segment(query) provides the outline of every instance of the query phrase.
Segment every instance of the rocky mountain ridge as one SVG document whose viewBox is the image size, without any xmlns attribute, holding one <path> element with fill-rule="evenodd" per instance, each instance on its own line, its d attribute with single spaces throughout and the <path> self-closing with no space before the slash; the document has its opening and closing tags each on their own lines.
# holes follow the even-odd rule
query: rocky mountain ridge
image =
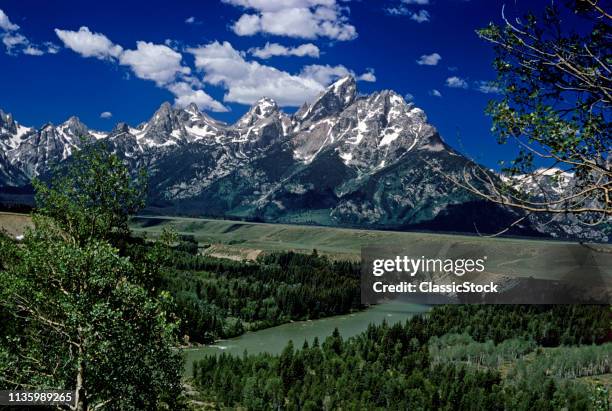
<svg viewBox="0 0 612 411">
<path fill-rule="evenodd" d="M 90 130 L 75 116 L 59 126 L 48 124 L 37 130 L 20 125 L 8 114 L 0 113 L 0 186 L 20 186 L 46 171 L 52 163 L 66 161 L 72 152 L 88 141 L 104 140 L 134 168 L 145 167 L 150 175 L 150 206 L 155 212 L 208 216 L 255 219 L 264 221 L 385 228 L 418 228 L 457 231 L 493 231 L 516 219 L 516 212 L 486 203 L 457 187 L 441 176 L 436 167 L 449 175 L 459 177 L 470 160 L 451 148 L 428 121 L 424 112 L 390 89 L 363 96 L 358 94 L 355 79 L 346 76 L 330 86 L 309 104 L 305 103 L 294 115 L 285 114 L 272 99 L 262 98 L 232 125 L 218 121 L 203 113 L 193 104 L 184 108 L 175 108 L 165 102 L 147 122 L 134 127 L 120 122 L 109 134 Z M 527 224 L 516 229 L 520 232 L 534 233 L 534 229 Z"/>
</svg>

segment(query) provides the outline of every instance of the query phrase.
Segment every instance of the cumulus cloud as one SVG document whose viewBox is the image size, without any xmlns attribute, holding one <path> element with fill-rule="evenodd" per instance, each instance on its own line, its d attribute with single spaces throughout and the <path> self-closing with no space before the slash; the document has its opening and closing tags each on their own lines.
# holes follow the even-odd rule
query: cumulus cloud
<svg viewBox="0 0 612 411">
<path fill-rule="evenodd" d="M 136 75 L 140 78 L 154 81 L 158 86 L 163 86 L 172 82 L 180 75 L 187 75 L 191 72 L 190 68 L 182 65 L 182 55 L 165 45 L 151 43 L 142 41 L 138 41 L 136 50 L 127 50 L 122 53 L 119 58 L 119 63 L 130 67 Z"/>
<path fill-rule="evenodd" d="M 122 53 L 124 49 L 120 46 L 115 44 L 104 35 L 99 33 L 92 33 L 88 27 L 83 26 L 77 31 L 55 29 L 55 33 L 64 44 L 64 46 L 85 57 L 94 57 L 99 59 L 108 60 L 117 59 Z"/>
<path fill-rule="evenodd" d="M 26 47 L 29 43 L 26 37 L 18 33 L 7 33 L 2 36 L 2 41 L 5 46 L 7 50 L 7 53 L 12 54 L 17 46 L 22 46 Z"/>
<path fill-rule="evenodd" d="M 264 33 L 288 37 L 312 39 L 322 37 L 341 41 L 352 40 L 358 36 L 355 27 L 348 22 L 348 7 L 337 4 L 335 0 L 222 0 L 226 3 L 244 8 L 247 12 L 240 17 L 232 26 L 233 31 L 239 36 L 250 36 L 260 33 Z"/>
<path fill-rule="evenodd" d="M 194 16 L 191 16 L 189 17 L 185 20 L 186 25 L 187 24 L 192 24 L 196 23 L 196 20 Z"/>
<path fill-rule="evenodd" d="M 251 36 L 261 31 L 261 27 L 260 18 L 258 15 L 254 15 L 244 14 L 233 24 L 232 28 L 235 33 L 240 36 Z"/>
<path fill-rule="evenodd" d="M 159 87 L 172 82 L 180 75 L 188 75 L 190 71 L 189 67 L 181 65 L 182 55 L 165 45 L 142 41 L 138 41 L 136 49 L 132 50 L 124 50 L 122 46 L 116 44 L 103 34 L 91 32 L 88 27 L 82 27 L 77 31 L 54 29 L 57 35 L 66 47 L 85 57 L 93 57 L 104 60 L 118 61 L 120 65 L 129 66 L 137 77 L 155 82 Z"/>
<path fill-rule="evenodd" d="M 43 51 L 35 46 L 29 45 L 24 49 L 23 48 L 23 53 L 27 55 L 38 56 L 45 54 L 44 51 Z"/>
<path fill-rule="evenodd" d="M 287 47 L 277 43 L 271 43 L 267 42 L 265 46 L 261 48 L 255 48 L 249 49 L 249 53 L 261 59 L 267 59 L 274 56 L 292 56 L 303 57 L 307 56 L 309 57 L 318 58 L 320 54 L 319 48 L 315 45 L 311 43 L 302 44 L 296 47 Z"/>
<path fill-rule="evenodd" d="M 274 98 L 280 106 L 298 106 L 315 98 L 327 85 L 341 77 L 352 75 L 358 80 L 371 82 L 376 80 L 374 70 L 369 68 L 363 73 L 358 75 L 344 66 L 314 65 L 306 66 L 296 75 L 259 62 L 246 59 L 246 52 L 236 50 L 229 42 L 214 42 L 196 47 L 187 48 L 186 52 L 194 56 L 195 71 L 183 64 L 181 53 L 163 44 L 138 41 L 135 49 L 126 49 L 114 43 L 102 34 L 92 32 L 85 27 L 76 32 L 58 29 L 58 34 L 68 47 L 83 56 L 107 60 L 130 68 L 132 73 L 137 77 L 155 82 L 157 86 L 165 88 L 175 96 L 175 105 L 183 107 L 194 102 L 201 109 L 207 109 L 215 111 L 228 111 L 227 107 L 202 90 L 205 84 L 222 87 L 225 91 L 223 101 L 242 104 L 252 104 L 262 97 Z M 251 53 L 266 57 L 270 55 L 316 55 L 318 48 L 310 43 L 295 47 L 288 47 L 268 43 L 264 48 L 250 50 Z M 84 35 L 86 39 L 85 43 L 91 47 L 78 46 L 70 42 L 78 35 Z"/>
<path fill-rule="evenodd" d="M 342 65 L 331 66 L 329 65 L 308 65 L 303 68 L 300 74 L 300 77 L 312 79 L 314 80 L 323 86 L 326 86 L 341 78 L 348 76 L 354 76 L 358 81 L 373 82 L 377 80 L 374 74 L 374 69 L 368 68 L 365 73 L 358 75 L 353 71 Z"/>
<path fill-rule="evenodd" d="M 447 87 L 454 88 L 458 88 L 467 89 L 468 85 L 467 81 L 457 76 L 453 76 L 447 78 L 445 83 Z"/>
<path fill-rule="evenodd" d="M 293 75 L 270 66 L 263 65 L 255 61 L 246 61 L 242 53 L 233 48 L 228 41 L 221 43 L 217 41 L 209 44 L 187 49 L 195 56 L 195 66 L 203 72 L 203 81 L 210 84 L 224 87 L 226 91 L 223 101 L 245 104 L 252 104 L 264 96 L 275 99 L 281 106 L 299 106 L 305 101 L 311 99 L 324 89 L 322 84 L 310 77 Z"/>
<path fill-rule="evenodd" d="M 103 111 L 105 112 L 100 113 L 99 117 L 103 119 L 109 119 L 113 117 L 112 113 L 108 111 Z"/>
<path fill-rule="evenodd" d="M 429 0 L 400 0 L 405 4 L 423 5 L 427 5 L 429 4 Z"/>
<path fill-rule="evenodd" d="M 322 85 L 327 85 L 332 83 L 338 79 L 355 74 L 342 65 L 331 66 L 329 65 L 308 65 L 303 68 L 300 74 L 300 77 L 312 79 Z"/>
<path fill-rule="evenodd" d="M 363 81 L 375 81 L 374 71 L 371 69 L 358 76 L 352 71 L 341 65 L 307 65 L 297 74 L 292 74 L 252 60 L 247 60 L 244 53 L 237 50 L 228 42 L 215 42 L 187 49 L 188 52 L 194 55 L 196 68 L 201 71 L 203 81 L 208 84 L 222 87 L 226 90 L 223 101 L 244 104 L 252 104 L 264 97 L 273 98 L 280 106 L 300 106 L 306 101 L 312 100 L 328 85 L 340 78 L 350 74 Z"/>
<path fill-rule="evenodd" d="M 15 31 L 19 29 L 20 28 L 17 24 L 13 24 L 10 20 L 9 18 L 1 8 L 0 11 L 0 28 L 4 31 Z"/>
<path fill-rule="evenodd" d="M 414 95 L 410 93 L 406 93 L 404 96 L 405 101 L 410 102 L 414 100 Z"/>
<path fill-rule="evenodd" d="M 410 19 L 415 21 L 418 23 L 428 22 L 430 19 L 430 13 L 425 10 L 418 10 L 420 11 L 411 14 Z"/>
<path fill-rule="evenodd" d="M 40 45 L 30 42 L 28 38 L 19 32 L 20 26 L 11 22 L 9 18 L 4 11 L 0 9 L 0 38 L 6 49 L 6 53 L 10 55 L 16 55 L 20 53 L 32 56 L 40 56 L 46 53 L 50 53 L 55 54 L 57 51 L 57 46 L 52 43 L 47 42 Z"/>
<path fill-rule="evenodd" d="M 376 77 L 374 73 L 374 69 L 372 68 L 367 68 L 365 73 L 364 73 L 357 77 L 357 80 L 361 81 L 370 82 L 374 82 L 376 81 Z"/>
<path fill-rule="evenodd" d="M 422 55 L 417 61 L 416 59 L 417 64 L 422 65 L 434 66 L 438 64 L 438 62 L 443 58 L 437 53 L 433 53 L 428 55 Z"/>
<path fill-rule="evenodd" d="M 190 68 L 182 64 L 182 55 L 166 45 L 142 41 L 136 42 L 136 49 L 128 50 L 112 42 L 109 38 L 102 34 L 92 32 L 88 27 L 82 27 L 77 31 L 55 29 L 55 31 L 66 47 L 85 57 L 93 57 L 104 60 L 108 60 L 130 68 L 137 78 L 153 81 L 157 86 L 165 88 L 174 94 L 176 105 L 186 105 L 192 102 L 196 103 L 200 109 L 209 109 L 215 111 L 226 111 L 227 109 L 224 105 L 214 99 L 202 90 L 197 88 L 200 84 L 198 80 L 190 76 L 191 72 Z"/>
<path fill-rule="evenodd" d="M 207 94 L 201 89 L 197 89 L 187 82 L 177 82 L 168 86 L 168 88 L 175 96 L 175 105 L 179 107 L 185 107 L 194 102 L 200 109 L 208 109 L 217 112 L 227 112 L 228 110 L 223 104 L 217 101 Z"/>
<path fill-rule="evenodd" d="M 432 96 L 438 97 L 442 97 L 442 94 L 437 89 L 433 89 L 429 91 L 429 94 Z"/>
<path fill-rule="evenodd" d="M 489 81 L 475 81 L 474 84 L 474 88 L 480 92 L 486 94 L 500 94 L 501 92 L 500 88 L 493 82 Z"/>
</svg>

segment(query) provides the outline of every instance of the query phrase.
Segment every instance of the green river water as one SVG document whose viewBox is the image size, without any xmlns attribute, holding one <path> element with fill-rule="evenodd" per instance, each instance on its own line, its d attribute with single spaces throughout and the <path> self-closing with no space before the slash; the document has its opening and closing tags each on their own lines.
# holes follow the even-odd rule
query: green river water
<svg viewBox="0 0 612 411">
<path fill-rule="evenodd" d="M 217 355 L 221 353 L 226 353 L 234 355 L 241 355 L 246 351 L 251 354 L 265 352 L 273 354 L 279 354 L 289 341 L 293 341 L 296 347 L 300 348 L 306 339 L 310 345 L 316 336 L 321 342 L 337 328 L 343 338 L 348 338 L 364 331 L 370 323 L 379 324 L 386 320 L 390 324 L 406 320 L 416 314 L 425 312 L 430 308 L 427 306 L 394 301 L 371 307 L 366 310 L 349 314 L 308 321 L 298 321 L 254 332 L 248 332 L 238 337 L 219 341 L 213 345 L 182 350 L 186 356 L 186 362 L 185 375 L 191 376 L 193 366 L 193 362 L 209 355 Z"/>
</svg>

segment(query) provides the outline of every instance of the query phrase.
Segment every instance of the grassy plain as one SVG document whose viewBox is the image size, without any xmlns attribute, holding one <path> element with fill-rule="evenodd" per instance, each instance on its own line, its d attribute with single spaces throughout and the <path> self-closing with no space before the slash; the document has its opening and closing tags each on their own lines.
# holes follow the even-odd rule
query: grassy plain
<svg viewBox="0 0 612 411">
<path fill-rule="evenodd" d="M 201 244 L 211 245 L 203 252 L 212 256 L 236 259 L 253 259 L 261 253 L 283 250 L 291 250 L 299 252 L 310 252 L 314 249 L 335 259 L 359 260 L 362 247 L 379 247 L 383 250 L 401 248 L 417 258 L 421 255 L 446 258 L 475 258 L 486 257 L 487 274 L 517 277 L 530 277 L 546 279 L 573 278 L 597 271 L 594 275 L 603 276 L 605 283 L 612 284 L 612 253 L 592 253 L 588 246 L 570 242 L 539 239 L 495 238 L 462 235 L 372 230 L 281 224 L 272 224 L 198 218 L 158 216 L 138 216 L 132 221 L 133 231 L 154 238 L 165 228 L 171 228 L 180 234 L 191 235 Z M 599 245 L 596 247 L 612 249 L 609 245 Z"/>
<path fill-rule="evenodd" d="M 496 238 L 463 235 L 371 230 L 283 224 L 273 224 L 197 218 L 162 216 L 137 216 L 132 221 L 132 228 L 135 234 L 156 238 L 164 228 L 173 229 L 180 234 L 193 236 L 201 246 L 203 253 L 213 256 L 238 260 L 254 259 L 262 253 L 285 250 L 310 253 L 314 248 L 320 253 L 336 259 L 359 260 L 362 247 L 399 248 L 409 251 L 412 256 L 439 256 L 445 258 L 487 258 L 487 274 L 550 279 L 580 277 L 595 270 L 606 284 L 612 284 L 612 253 L 592 253 L 587 245 L 569 242 L 538 239 Z M 14 236 L 22 234 L 26 227 L 32 225 L 28 215 L 13 213 L 0 213 L 0 228 Z M 611 245 L 597 245 L 598 248 L 612 249 Z"/>
</svg>

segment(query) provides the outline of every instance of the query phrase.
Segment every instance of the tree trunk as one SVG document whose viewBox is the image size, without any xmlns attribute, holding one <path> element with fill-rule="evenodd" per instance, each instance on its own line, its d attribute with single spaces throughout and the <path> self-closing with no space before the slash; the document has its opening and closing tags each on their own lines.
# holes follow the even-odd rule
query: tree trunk
<svg viewBox="0 0 612 411">
<path fill-rule="evenodd" d="M 76 380 L 75 397 L 75 411 L 86 411 L 88 408 L 86 399 L 86 395 L 84 385 L 84 375 L 85 369 L 83 357 L 82 352 L 82 348 L 79 346 L 78 367 L 77 376 Z"/>
</svg>

